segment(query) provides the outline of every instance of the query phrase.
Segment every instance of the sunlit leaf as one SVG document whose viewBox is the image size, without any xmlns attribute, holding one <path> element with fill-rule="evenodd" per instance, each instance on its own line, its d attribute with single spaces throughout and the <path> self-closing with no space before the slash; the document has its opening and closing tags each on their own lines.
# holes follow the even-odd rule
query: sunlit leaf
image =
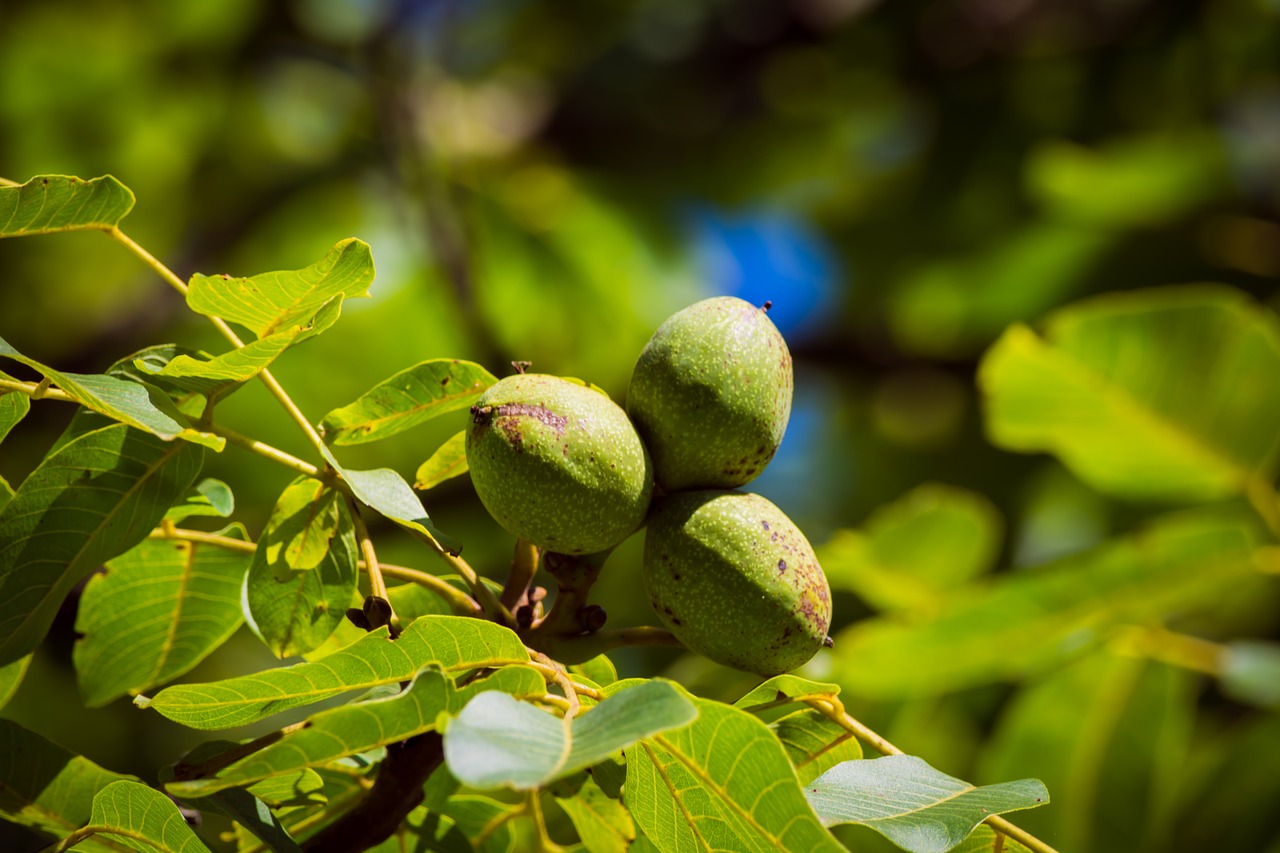
<svg viewBox="0 0 1280 853">
<path fill-rule="evenodd" d="M 1021 452 L 1049 451 L 1059 456 L 1072 471 L 1095 488 L 1120 497 L 1185 501 L 1211 500 L 1240 492 L 1253 477 L 1274 475 L 1280 435 L 1269 426 L 1280 418 L 1280 328 L 1274 315 L 1238 291 L 1216 286 L 1189 286 L 1102 296 L 1058 311 L 1048 319 L 1043 338 L 1021 324 L 1010 328 L 985 356 L 978 379 L 987 398 L 986 421 L 994 443 Z"/>
<path fill-rule="evenodd" d="M 138 699 L 135 704 L 154 709 L 167 718 L 193 728 L 211 730 L 242 725 L 293 708 L 345 693 L 410 680 L 421 668 L 434 663 L 446 673 L 529 662 L 527 649 L 516 633 L 494 623 L 468 617 L 429 616 L 417 620 L 392 642 L 385 627 L 370 633 L 357 642 L 321 660 L 203 684 L 177 685 L 164 689 L 151 700 Z"/>
<path fill-rule="evenodd" d="M 192 491 L 187 494 L 182 502 L 171 508 L 166 514 L 165 519 L 177 523 L 193 516 L 212 516 L 226 518 L 234 511 L 234 497 L 227 483 L 211 478 L 206 478 L 195 485 Z"/>
<path fill-rule="evenodd" d="M 980 825 L 959 845 L 951 849 L 948 853 L 1032 853 L 1031 849 L 1011 838 L 998 834 L 988 826 Z"/>
<path fill-rule="evenodd" d="M 324 782 L 317 771 L 311 768 L 304 768 L 299 770 L 293 770 L 256 782 L 245 789 L 273 809 L 328 803 L 324 793 Z"/>
<path fill-rule="evenodd" d="M 116 226 L 132 208 L 135 201 L 133 193 L 115 178 L 109 175 L 89 180 L 59 175 L 36 176 L 24 184 L 14 187 L 0 186 L 0 238 L 87 229 L 106 230 Z"/>
<path fill-rule="evenodd" d="M 779 741 L 783 745 L 800 781 L 803 786 L 836 765 L 845 761 L 857 760 L 863 757 L 861 746 L 854 735 L 816 710 L 807 708 L 787 715 L 769 724 Z"/>
<path fill-rule="evenodd" d="M 447 480 L 467 472 L 468 467 L 465 449 L 465 432 L 460 431 L 449 438 L 424 462 L 420 465 L 416 472 L 413 487 L 419 490 L 426 490 L 434 487 Z"/>
<path fill-rule="evenodd" d="M 433 540 L 452 553 L 459 553 L 462 543 L 440 531 L 434 526 L 420 500 L 406 480 L 397 472 L 388 468 L 365 470 L 348 469 L 341 465 L 326 446 L 321 448 L 325 458 L 342 476 L 358 499 L 378 513 L 415 533 Z"/>
<path fill-rule="evenodd" d="M 647 739 L 626 751 L 627 771 L 624 799 L 638 827 L 664 851 L 678 850 L 757 851 L 798 850 L 837 853 L 844 849 L 820 824 L 806 800 L 782 745 L 766 725 L 746 712 L 710 700 L 694 699 L 699 715 L 692 725 Z"/>
<path fill-rule="evenodd" d="M 0 387 L 0 442 L 2 442 L 14 426 L 21 421 L 30 409 L 30 401 L 26 394 L 17 392 L 7 392 Z M 7 374 L 0 372 L 0 380 L 12 380 Z"/>
<path fill-rule="evenodd" d="M 188 306 L 197 313 L 220 317 L 248 328 L 260 339 L 266 339 L 295 327 L 304 325 L 326 304 L 332 304 L 335 318 L 342 299 L 365 296 L 374 276 L 374 266 L 368 245 L 358 239 L 346 239 L 338 243 L 318 262 L 301 270 L 270 272 L 243 278 L 197 275 L 191 278 L 187 295 Z"/>
<path fill-rule="evenodd" d="M 800 697 L 829 695 L 834 696 L 840 693 L 839 684 L 818 682 L 789 674 L 783 674 L 771 678 L 754 688 L 734 703 L 735 707 L 750 711 L 754 711 L 763 706 L 771 707 L 795 701 L 799 701 Z"/>
<path fill-rule="evenodd" d="M 689 723 L 697 713 L 691 703 L 671 684 L 661 681 L 645 681 L 614 693 L 594 707 L 586 708 L 569 722 L 527 702 L 520 701 L 504 693 L 490 692 L 477 695 L 448 726 L 444 738 L 445 758 L 452 774 L 460 781 L 476 789 L 503 787 L 530 789 L 589 766 L 644 737 Z"/>
<path fill-rule="evenodd" d="M 105 374 L 77 374 L 58 371 L 21 354 L 0 337 L 0 357 L 6 357 L 31 367 L 74 400 L 87 408 L 120 422 L 153 434 L 165 440 L 180 438 L 219 450 L 226 444 L 224 439 L 188 426 L 185 417 L 165 394 L 153 386 Z"/>
<path fill-rule="evenodd" d="M 149 853 L 208 853 L 208 848 L 199 840 L 173 802 L 161 793 L 141 783 L 130 781 L 116 781 L 107 785 L 94 797 L 87 829 L 125 847 Z"/>
<path fill-rule="evenodd" d="M 1142 531 L 1040 569 L 1006 576 L 988 588 L 957 592 L 935 618 L 918 623 L 886 618 L 864 620 L 841 631 L 836 637 L 832 657 L 840 681 L 849 692 L 884 697 L 931 695 L 1019 676 L 1105 641 L 1117 627 L 1197 606 L 1216 589 L 1228 588 L 1256 572 L 1254 558 L 1257 530 L 1249 519 L 1224 513 L 1181 513 L 1157 520 Z"/>
<path fill-rule="evenodd" d="M 929 483 L 875 512 L 859 531 L 841 531 L 819 551 L 819 558 L 831 586 L 851 590 L 871 605 L 883 610 L 935 608 L 944 602 L 948 591 L 989 570 L 1000 550 L 1001 524 L 1000 515 L 985 497 L 965 490 Z"/>
<path fill-rule="evenodd" d="M 106 573 L 91 577 L 80 599 L 75 629 L 84 636 L 76 643 L 73 656 L 81 692 L 88 707 L 96 707 L 127 693 L 134 694 L 182 675 L 228 639 L 241 623 L 240 589 L 251 555 L 198 542 L 148 539 L 108 563 Z M 237 524 L 220 532 L 224 535 L 247 542 L 244 529 Z"/>
<path fill-rule="evenodd" d="M 1238 699 L 1266 708 L 1280 708 L 1280 644 L 1260 641 L 1237 641 L 1227 644 L 1223 657 L 1219 677 L 1224 692 Z"/>
<path fill-rule="evenodd" d="M 57 838 L 64 837 L 89 821 L 94 796 L 111 782 L 132 778 L 106 770 L 10 720 L 0 718 L 0 815 L 6 820 Z M 77 848 L 87 851 L 120 850 L 100 839 L 91 839 Z"/>
<path fill-rule="evenodd" d="M 618 680 L 617 670 L 612 661 L 606 655 L 602 654 L 581 663 L 567 666 L 569 672 L 581 675 L 596 685 L 601 686 L 606 686 Z"/>
<path fill-rule="evenodd" d="M 588 776 L 575 791 L 569 792 L 564 796 L 557 794 L 555 798 L 557 803 L 569 817 L 588 853 L 626 853 L 636 836 L 635 826 L 628 811 L 619 800 L 610 797 Z"/>
<path fill-rule="evenodd" d="M 226 377 L 218 378 L 196 375 L 160 375 L 167 365 L 175 359 L 182 358 L 198 364 L 207 363 L 216 357 L 205 352 L 173 344 L 161 344 L 145 348 L 126 357 L 107 370 L 109 374 L 139 382 L 146 382 L 159 388 L 171 398 L 181 412 L 192 418 L 202 415 L 208 400 L 224 398 L 243 385 L 246 380 Z"/>
<path fill-rule="evenodd" d="M 352 403 L 329 412 L 322 421 L 321 430 L 327 441 L 336 445 L 360 444 L 387 438 L 441 415 L 470 406 L 497 379 L 479 364 L 455 359 L 432 359 L 415 365 L 379 383 Z"/>
<path fill-rule="evenodd" d="M 323 643 L 343 620 L 358 581 L 358 555 L 353 521 L 341 493 L 312 478 L 298 477 L 282 492 L 258 542 L 245 582 L 245 598 L 254 631 L 279 658 L 303 654 Z"/>
<path fill-rule="evenodd" d="M 455 613 L 450 604 L 426 587 L 411 583 L 388 587 L 387 597 L 402 627 L 406 627 L 418 618 L 428 615 L 447 615 Z M 367 631 L 354 625 L 349 619 L 344 619 L 325 642 L 302 655 L 306 660 L 316 660 L 358 641 L 366 635 Z M 361 609 L 364 599 L 363 594 L 357 589 L 350 604 L 352 608 Z"/>
<path fill-rule="evenodd" d="M 467 837 L 452 818 L 439 812 L 420 806 L 410 812 L 393 835 L 382 843 L 368 849 L 367 853 L 452 853 L 472 853 L 473 848 Z"/>
<path fill-rule="evenodd" d="M 342 297 L 334 297 L 308 316 L 299 318 L 297 323 L 282 328 L 277 332 L 246 344 L 240 348 L 215 356 L 178 354 L 174 356 L 153 375 L 164 379 L 189 382 L 195 380 L 227 387 L 243 383 L 267 369 L 286 350 L 326 331 L 340 318 Z M 138 366 L 145 371 L 151 370 L 150 362 L 140 361 Z"/>
<path fill-rule="evenodd" d="M 457 713 L 475 694 L 492 689 L 521 696 L 540 695 L 545 692 L 545 681 L 537 671 L 527 666 L 510 666 L 461 688 L 455 688 L 447 677 L 437 670 L 422 670 L 408 688 L 391 696 L 343 706 L 322 712 L 311 717 L 306 728 L 286 735 L 283 739 L 223 769 L 215 777 L 175 782 L 166 785 L 169 791 L 178 797 L 201 796 L 230 787 L 239 787 L 277 775 L 326 764 L 349 755 L 355 755 L 435 729 L 440 713 Z"/>
<path fill-rule="evenodd" d="M 27 655 L 41 642 L 68 591 L 99 566 L 142 541 L 195 479 L 203 460 L 204 449 L 186 442 L 164 442 L 154 436 L 117 424 L 82 435 L 51 454 L 24 482 L 0 515 L 0 666 Z"/>
<path fill-rule="evenodd" d="M 892 755 L 881 758 L 842 762 L 805 786 L 805 795 L 825 826 L 852 822 L 871 827 L 911 853 L 944 853 L 959 844 L 975 827 L 991 815 L 1035 807 L 1048 802 L 1048 792 L 1040 781 L 1031 779 L 977 787 L 937 771 L 917 756 Z"/>
</svg>

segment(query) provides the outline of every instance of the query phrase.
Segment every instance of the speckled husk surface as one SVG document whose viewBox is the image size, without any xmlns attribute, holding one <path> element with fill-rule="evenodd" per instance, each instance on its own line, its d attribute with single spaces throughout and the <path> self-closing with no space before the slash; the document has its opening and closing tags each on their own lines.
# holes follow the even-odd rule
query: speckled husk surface
<svg viewBox="0 0 1280 853">
<path fill-rule="evenodd" d="M 831 621 L 831 590 L 808 541 L 790 519 L 773 503 L 758 495 L 739 491 L 704 490 L 669 494 L 656 501 L 646 527 L 643 563 L 645 586 L 656 613 L 669 630 L 690 649 L 714 661 L 766 677 L 788 672 L 808 661 L 824 643 Z"/>
<path fill-rule="evenodd" d="M 624 411 L 603 393 L 565 379 L 537 374 L 508 376 L 489 388 L 474 405 L 465 443 L 471 478 L 481 502 L 498 523 L 512 534 L 547 550 L 570 554 L 594 553 L 615 546 L 633 532 L 645 518 L 654 486 L 649 455 Z"/>
<path fill-rule="evenodd" d="M 794 386 L 792 359 L 783 337 L 763 309 L 735 297 L 717 297 L 695 303 L 673 314 L 658 328 L 638 358 L 626 397 L 626 409 L 652 455 L 656 481 L 666 491 L 706 488 L 734 488 L 750 482 L 765 468 L 780 444 L 789 418 Z"/>
</svg>

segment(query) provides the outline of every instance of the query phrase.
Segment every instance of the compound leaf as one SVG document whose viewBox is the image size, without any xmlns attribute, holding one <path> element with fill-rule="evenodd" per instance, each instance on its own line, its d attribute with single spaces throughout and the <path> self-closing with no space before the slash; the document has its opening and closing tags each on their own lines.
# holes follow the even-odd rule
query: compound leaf
<svg viewBox="0 0 1280 853">
<path fill-rule="evenodd" d="M 841 762 L 805 787 L 805 795 L 825 826 L 854 822 L 873 828 L 910 853 L 945 853 L 960 844 L 978 824 L 990 816 L 1038 806 L 1048 802 L 1048 792 L 1039 780 L 1029 779 L 978 787 L 941 773 L 916 756 L 893 755 L 874 759 Z"/>
<path fill-rule="evenodd" d="M 744 711 L 713 701 L 694 698 L 699 716 L 691 725 L 650 738 L 627 750 L 626 781 L 623 797 L 639 829 L 663 850 L 757 851 L 798 850 L 838 853 L 844 849 L 822 826 L 808 804 L 782 745 L 766 725 Z"/>
<path fill-rule="evenodd" d="M 264 340 L 295 327 L 305 326 L 327 303 L 338 307 L 343 299 L 365 296 L 374 277 L 374 267 L 369 245 L 350 237 L 339 242 L 318 262 L 301 270 L 269 272 L 249 277 L 195 275 L 190 279 L 187 300 L 189 307 L 201 314 L 220 317 L 248 328 L 260 339 Z"/>
<path fill-rule="evenodd" d="M 268 368 L 284 351 L 321 333 L 337 322 L 341 311 L 342 296 L 335 296 L 312 313 L 279 331 L 217 356 L 177 354 L 152 374 L 171 381 L 188 382 L 197 381 L 221 387 L 231 387 L 249 380 Z M 151 372 L 153 368 L 148 361 L 140 361 L 136 363 L 141 370 Z"/>
<path fill-rule="evenodd" d="M 274 507 L 252 559 L 245 583 L 245 599 L 253 629 L 277 657 L 300 655 L 321 645 L 341 623 L 358 583 L 358 560 L 354 524 L 342 494 L 311 478 L 298 477 L 284 490 Z"/>
<path fill-rule="evenodd" d="M 167 442 L 117 423 L 76 437 L 48 456 L 26 480 L 0 514 L 0 666 L 24 656 L 41 642 L 66 594 L 91 571 L 142 541 L 193 482 L 203 462 L 204 449 L 186 442 Z"/>
<path fill-rule="evenodd" d="M 471 700 L 444 733 L 444 754 L 451 773 L 462 783 L 478 789 L 505 787 L 529 790 L 594 764 L 639 739 L 689 723 L 697 714 L 691 702 L 669 683 L 662 681 L 645 681 L 615 692 L 568 722 L 529 703 L 522 702 L 505 693 L 485 692 Z"/>
<path fill-rule="evenodd" d="M 0 718 L 0 815 L 6 820 L 58 838 L 65 836 L 89 822 L 94 795 L 110 783 L 131 778 L 102 768 L 82 756 L 77 755 L 10 720 Z M 104 839 L 89 839 L 77 848 L 87 851 L 120 850 L 117 846 L 104 843 Z"/>
<path fill-rule="evenodd" d="M 251 556 L 204 543 L 150 538 L 108 563 L 106 573 L 91 577 L 81 597 L 75 629 L 84 636 L 75 645 L 73 657 L 80 689 L 88 707 L 96 707 L 126 693 L 134 694 L 187 672 L 230 637 L 242 622 L 240 590 Z M 248 541 L 242 526 L 234 525 L 220 532 L 225 536 Z"/>
<path fill-rule="evenodd" d="M 20 186 L 0 186 L 0 238 L 90 229 L 107 230 L 116 226 L 131 210 L 135 201 L 133 193 L 111 175 L 87 180 L 69 176 L 45 175 L 35 177 Z"/>
<path fill-rule="evenodd" d="M 270 777 L 320 766 L 347 756 L 360 754 L 435 729 L 440 713 L 457 713 L 477 693 L 493 690 L 523 696 L 542 695 L 545 691 L 545 680 L 536 670 L 526 666 L 510 666 L 461 688 L 455 688 L 450 679 L 438 670 L 427 669 L 420 672 L 409 687 L 393 695 L 331 709 L 312 716 L 306 727 L 229 766 L 210 778 L 172 782 L 166 788 L 178 797 L 201 796 L 230 787 L 239 787 Z"/>
<path fill-rule="evenodd" d="M 434 487 L 447 480 L 467 472 L 468 468 L 465 450 L 465 432 L 460 431 L 452 436 L 437 449 L 416 471 L 413 487 L 419 490 L 426 490 Z"/>
<path fill-rule="evenodd" d="M 1011 327 L 984 357 L 978 380 L 987 397 L 986 422 L 993 443 L 1020 452 L 1050 451 L 1058 456 L 1076 475 L 1099 490 L 1119 497 L 1173 501 L 1206 501 L 1240 493 L 1255 476 L 1271 477 L 1275 473 L 1280 437 L 1270 426 L 1280 418 L 1280 327 L 1273 313 L 1255 304 L 1242 292 L 1219 286 L 1189 286 L 1101 296 L 1063 309 L 1049 317 L 1043 338 L 1021 324 Z"/>
<path fill-rule="evenodd" d="M 513 631 L 493 623 L 468 617 L 426 616 L 416 620 L 393 642 L 384 627 L 368 634 L 360 640 L 320 660 L 204 684 L 177 685 L 166 688 L 149 701 L 140 697 L 134 703 L 152 708 L 173 721 L 199 730 L 223 729 L 246 724 L 286 710 L 356 690 L 364 690 L 411 679 L 423 667 L 434 664 L 447 674 L 472 669 L 528 663 L 527 647 Z"/>
<path fill-rule="evenodd" d="M 497 379 L 479 364 L 455 359 L 433 359 L 419 363 L 383 381 L 351 403 L 330 412 L 322 419 L 321 430 L 328 442 L 337 445 L 361 444 L 389 437 L 441 415 L 470 406 Z"/>
<path fill-rule="evenodd" d="M 151 385 L 106 374 L 79 374 L 60 372 L 23 355 L 0 337 L 0 356 L 7 357 L 32 368 L 78 403 L 91 410 L 166 440 L 180 438 L 219 450 L 225 445 L 225 439 L 191 428 L 186 422 L 186 418 L 163 392 Z"/>
</svg>

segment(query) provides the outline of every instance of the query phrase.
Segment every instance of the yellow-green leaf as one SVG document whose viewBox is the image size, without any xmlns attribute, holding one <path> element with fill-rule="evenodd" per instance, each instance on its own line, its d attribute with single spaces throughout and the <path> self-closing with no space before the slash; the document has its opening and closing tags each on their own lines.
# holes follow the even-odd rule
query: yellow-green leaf
<svg viewBox="0 0 1280 853">
<path fill-rule="evenodd" d="M 117 225 L 132 208 L 135 201 L 133 193 L 115 178 L 109 175 L 89 180 L 59 175 L 36 176 L 21 186 L 0 186 L 0 238 L 90 229 L 107 230 Z"/>
</svg>

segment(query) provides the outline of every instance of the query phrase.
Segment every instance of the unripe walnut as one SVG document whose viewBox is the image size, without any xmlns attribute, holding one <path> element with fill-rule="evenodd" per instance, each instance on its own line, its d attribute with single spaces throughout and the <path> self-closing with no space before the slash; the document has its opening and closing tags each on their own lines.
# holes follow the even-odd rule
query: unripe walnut
<svg viewBox="0 0 1280 853">
<path fill-rule="evenodd" d="M 807 539 L 780 509 L 760 495 L 735 491 L 705 490 L 673 493 L 657 500 L 646 527 L 643 563 L 645 586 L 655 611 L 670 631 L 688 648 L 716 662 L 766 677 L 788 672 L 808 661 L 825 642 L 832 616 L 830 588 Z"/>
<path fill-rule="evenodd" d="M 627 411 L 652 455 L 657 485 L 667 491 L 707 488 L 733 488 L 750 482 L 765 468 L 779 446 L 789 418 L 793 389 L 792 359 L 783 338 L 763 309 L 735 297 L 718 297 L 698 302 L 670 316 L 652 336 L 635 365 L 626 400 Z"/>
<path fill-rule="evenodd" d="M 622 409 L 603 393 L 574 382 L 547 375 L 525 374 L 506 377 L 488 389 L 471 409 L 472 417 L 465 441 L 468 466 L 478 497 L 494 519 L 510 533 L 543 549 L 568 554 L 594 553 L 617 545 L 640 525 L 648 508 L 653 487 L 652 468 L 648 453 Z"/>
</svg>

